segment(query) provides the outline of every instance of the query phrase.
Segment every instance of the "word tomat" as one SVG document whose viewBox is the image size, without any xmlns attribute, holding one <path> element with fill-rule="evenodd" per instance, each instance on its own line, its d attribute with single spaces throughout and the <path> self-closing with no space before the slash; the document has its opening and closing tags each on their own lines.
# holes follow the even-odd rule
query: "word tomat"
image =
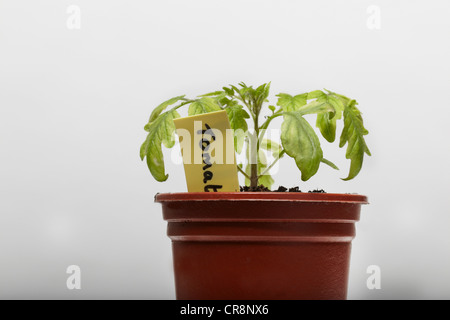
<svg viewBox="0 0 450 320">
<path fill-rule="evenodd" d="M 207 123 L 205 123 L 206 130 L 200 130 L 196 133 L 202 135 L 202 138 L 199 143 L 199 146 L 202 150 L 202 161 L 204 165 L 203 168 L 203 183 L 205 184 L 204 191 L 209 193 L 211 189 L 214 192 L 218 192 L 218 189 L 222 189 L 223 185 L 206 184 L 213 179 L 213 173 L 210 169 L 212 168 L 211 157 L 210 153 L 208 152 L 212 143 L 216 140 L 216 138 L 213 131 Z"/>
</svg>

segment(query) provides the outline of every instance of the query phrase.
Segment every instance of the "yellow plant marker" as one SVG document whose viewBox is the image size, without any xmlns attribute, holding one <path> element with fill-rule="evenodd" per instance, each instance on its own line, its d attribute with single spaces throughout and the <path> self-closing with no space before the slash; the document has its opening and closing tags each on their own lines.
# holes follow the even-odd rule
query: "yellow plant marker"
<svg viewBox="0 0 450 320">
<path fill-rule="evenodd" d="M 177 135 L 179 136 L 188 192 L 232 192 L 239 191 L 239 185 L 236 161 L 234 147 L 234 137 L 230 125 L 226 111 L 219 111 L 209 113 L 181 118 L 174 119 Z"/>
</svg>

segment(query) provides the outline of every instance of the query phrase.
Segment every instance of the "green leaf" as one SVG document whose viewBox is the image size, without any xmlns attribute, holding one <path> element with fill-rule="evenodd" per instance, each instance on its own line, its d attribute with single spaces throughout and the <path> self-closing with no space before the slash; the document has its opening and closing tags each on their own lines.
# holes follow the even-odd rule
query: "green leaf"
<svg viewBox="0 0 450 320">
<path fill-rule="evenodd" d="M 368 132 L 364 127 L 360 111 L 356 107 L 356 100 L 351 100 L 349 104 L 345 106 L 344 113 L 344 127 L 341 134 L 339 147 L 343 147 L 347 142 L 346 158 L 351 160 L 350 168 L 348 177 L 342 180 L 349 180 L 354 178 L 358 174 L 362 167 L 364 154 L 371 155 L 363 136 L 368 134 Z"/>
<path fill-rule="evenodd" d="M 270 82 L 266 84 L 264 88 L 264 99 L 267 99 L 269 95 L 270 92 L 271 82 Z"/>
<path fill-rule="evenodd" d="M 339 170 L 339 168 L 332 162 L 324 158 L 322 158 L 321 161 L 322 163 L 326 164 L 332 168 L 336 170 Z"/>
<path fill-rule="evenodd" d="M 255 95 L 257 103 L 261 104 L 262 103 L 267 99 L 269 95 L 270 87 L 271 83 L 269 82 L 270 83 L 263 84 L 258 87 L 255 91 Z"/>
<path fill-rule="evenodd" d="M 243 97 L 248 99 L 249 98 L 253 95 L 254 95 L 254 89 L 251 87 L 247 87 L 242 84 L 239 84 L 243 87 L 239 90 L 239 92 Z"/>
<path fill-rule="evenodd" d="M 261 175 L 265 170 L 268 166 L 268 163 L 266 155 L 262 150 L 259 150 L 258 155 L 258 175 Z M 259 185 L 262 185 L 270 189 L 272 186 L 274 182 L 274 180 L 271 175 L 267 174 L 264 175 L 259 177 L 258 182 Z"/>
<path fill-rule="evenodd" d="M 315 100 L 301 107 L 296 110 L 297 111 L 302 115 L 311 114 L 329 113 L 334 114 L 335 110 L 332 105 L 329 104 L 323 101 L 321 101 Z"/>
<path fill-rule="evenodd" d="M 275 96 L 279 97 L 277 104 L 278 106 L 282 107 L 283 111 L 287 112 L 296 111 L 298 110 L 307 103 L 307 98 L 308 94 L 307 93 L 294 96 L 285 93 L 281 93 Z"/>
<path fill-rule="evenodd" d="M 308 100 L 312 99 L 316 99 L 321 97 L 325 95 L 325 93 L 324 93 L 320 90 L 317 90 L 310 92 L 307 94 L 307 98 Z"/>
<path fill-rule="evenodd" d="M 220 111 L 221 109 L 220 107 L 215 100 L 209 97 L 203 97 L 190 104 L 188 111 L 188 115 L 190 116 L 207 113 L 216 111 Z"/>
<path fill-rule="evenodd" d="M 154 109 L 150 116 L 149 121 L 150 122 L 154 121 L 167 107 L 183 99 L 184 99 L 185 95 L 181 95 L 183 96 L 178 96 L 170 99 L 162 103 Z"/>
<path fill-rule="evenodd" d="M 224 108 L 232 107 L 238 105 L 238 103 L 237 101 L 232 99 L 228 99 L 227 97 L 222 97 L 218 100 L 217 100 L 219 105 Z"/>
<path fill-rule="evenodd" d="M 330 105 L 334 108 L 335 112 L 336 119 L 340 119 L 344 110 L 346 104 L 348 104 L 349 103 L 344 103 L 340 98 L 333 95 L 328 95 L 325 100 L 325 98 L 322 99 L 327 102 Z"/>
<path fill-rule="evenodd" d="M 234 95 L 234 92 L 239 93 L 240 93 L 240 91 L 236 86 L 232 85 L 230 85 L 230 87 L 231 89 L 229 90 L 233 90 L 233 93 L 230 95 Z M 224 89 L 225 91 L 225 86 Z"/>
<path fill-rule="evenodd" d="M 323 153 L 321 148 L 319 139 L 312 128 L 299 112 L 288 112 L 284 114 L 284 120 L 281 127 L 281 140 L 284 149 L 288 155 L 294 158 L 297 165 L 301 172 L 301 180 L 306 181 L 316 173 L 323 157 Z"/>
<path fill-rule="evenodd" d="M 232 104 L 225 109 L 227 113 L 230 123 L 231 128 L 234 132 L 234 141 L 235 149 L 238 153 L 242 153 L 243 143 L 244 145 L 245 134 L 248 130 L 248 126 L 245 119 L 250 118 L 249 114 L 243 109 L 243 107 L 237 104 Z"/>
<path fill-rule="evenodd" d="M 206 93 L 208 94 L 199 95 L 199 97 L 215 96 L 221 95 L 225 93 L 224 91 L 213 91 L 215 92 Z"/>
<path fill-rule="evenodd" d="M 260 176 L 258 180 L 259 185 L 264 185 L 262 186 L 269 188 L 267 189 L 271 189 L 271 188 L 275 181 L 274 180 L 272 176 L 268 174 L 262 176 Z"/>
<path fill-rule="evenodd" d="M 231 88 L 223 87 L 223 89 L 226 93 L 227 95 L 232 96 L 234 95 L 234 91 L 233 88 Z"/>
<path fill-rule="evenodd" d="M 264 149 L 265 150 L 270 151 L 275 158 L 278 158 L 282 150 L 283 150 L 281 145 L 274 141 L 269 139 L 263 138 L 260 144 L 260 148 Z"/>
<path fill-rule="evenodd" d="M 353 100 L 343 95 L 335 93 L 335 92 L 330 91 L 326 89 L 323 89 L 328 92 L 328 96 L 333 96 L 340 100 L 343 106 L 347 105 Z M 358 104 L 357 101 L 356 104 Z"/>
<path fill-rule="evenodd" d="M 153 121 L 148 123 L 145 127 L 145 130 L 149 132 L 146 139 L 140 149 L 140 157 L 142 161 L 146 158 L 148 167 L 152 175 L 156 180 L 161 182 L 167 180 L 168 176 L 165 172 L 163 152 L 162 151 L 162 145 L 168 148 L 172 148 L 175 143 L 175 127 L 173 119 L 178 118 L 180 116 L 176 110 L 171 110 L 162 114 Z"/>
<path fill-rule="evenodd" d="M 226 98 L 227 95 L 225 91 L 216 91 L 206 94 L 198 96 L 201 97 L 209 97 L 211 98 L 221 107 L 228 104 L 228 103 L 235 102 Z"/>
<path fill-rule="evenodd" d="M 244 120 L 250 118 L 249 114 L 245 111 L 241 105 L 230 105 L 232 106 L 225 108 L 226 111 L 230 121 L 230 125 L 233 130 L 240 129 L 242 129 L 244 132 L 248 130 L 248 126 L 246 120 Z"/>
<path fill-rule="evenodd" d="M 336 117 L 332 117 L 330 113 L 323 113 L 317 115 L 316 126 L 320 131 L 323 137 L 330 143 L 335 141 L 336 131 Z"/>
<path fill-rule="evenodd" d="M 319 129 L 323 137 L 330 143 L 335 141 L 336 133 L 336 120 L 342 118 L 342 113 L 344 109 L 344 105 L 340 99 L 333 93 L 326 95 L 325 93 L 317 98 L 317 103 L 323 103 L 335 111 L 328 113 L 319 113 L 317 116 L 316 125 Z"/>
</svg>

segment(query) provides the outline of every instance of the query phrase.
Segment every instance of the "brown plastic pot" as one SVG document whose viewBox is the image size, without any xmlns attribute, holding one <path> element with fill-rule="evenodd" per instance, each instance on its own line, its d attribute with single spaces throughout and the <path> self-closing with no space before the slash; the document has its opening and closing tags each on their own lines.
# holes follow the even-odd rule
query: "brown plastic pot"
<svg viewBox="0 0 450 320">
<path fill-rule="evenodd" d="M 349 194 L 255 192 L 217 193 L 174 193 L 156 194 L 155 201 L 162 204 L 163 217 L 168 223 L 167 233 L 172 242 L 176 298 L 181 300 L 232 299 L 238 300 L 245 299 L 283 300 L 294 299 L 346 299 L 351 248 L 351 242 L 355 235 L 355 223 L 359 220 L 361 204 L 368 204 L 366 196 Z"/>
</svg>

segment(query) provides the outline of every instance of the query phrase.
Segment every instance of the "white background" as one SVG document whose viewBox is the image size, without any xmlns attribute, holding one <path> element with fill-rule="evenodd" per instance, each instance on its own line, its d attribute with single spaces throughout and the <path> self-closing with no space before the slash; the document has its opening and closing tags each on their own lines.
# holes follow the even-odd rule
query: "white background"
<svg viewBox="0 0 450 320">
<path fill-rule="evenodd" d="M 450 107 L 447 96 L 450 85 L 450 2 L 445 0 L 387 1 L 366 0 L 278 1 L 198 1 L 40 0 L 0 0 L 0 298 L 77 298 L 174 299 L 174 290 L 170 241 L 166 236 L 166 224 L 162 219 L 160 206 L 152 201 L 157 192 L 186 191 L 183 167 L 170 161 L 171 151 L 166 152 L 168 182 L 156 183 L 139 157 L 139 148 L 146 134 L 143 129 L 153 108 L 166 99 L 182 94 L 192 97 L 243 81 L 250 85 L 272 81 L 272 103 L 277 92 L 296 94 L 325 88 L 347 95 L 358 100 L 369 134 L 366 139 L 373 156 L 366 158 L 361 174 L 352 181 L 343 181 L 349 166 L 344 150 L 323 142 L 324 155 L 342 169 L 335 171 L 325 166 L 308 183 L 303 183 L 293 160 L 286 157 L 275 176 L 276 185 L 299 186 L 303 190 L 322 188 L 329 192 L 355 192 L 369 196 L 370 205 L 363 207 L 353 246 L 348 299 L 450 299 L 450 198 L 448 191 L 450 152 Z M 68 290 L 66 268 L 74 263 L 82 269 L 82 290 Z M 369 290 L 366 284 L 370 264 L 381 268 L 381 290 Z M 80 30 L 67 27 L 69 5 L 77 5 L 81 11 Z M 380 29 L 370 29 L 371 5 L 380 9 Z"/>
</svg>

